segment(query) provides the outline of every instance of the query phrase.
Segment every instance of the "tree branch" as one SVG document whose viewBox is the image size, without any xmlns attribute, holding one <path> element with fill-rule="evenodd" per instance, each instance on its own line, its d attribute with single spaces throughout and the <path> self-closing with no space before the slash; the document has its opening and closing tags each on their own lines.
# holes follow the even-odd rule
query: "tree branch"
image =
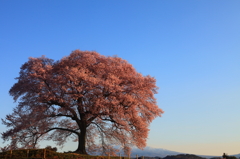
<svg viewBox="0 0 240 159">
<path fill-rule="evenodd" d="M 59 130 L 68 131 L 73 133 L 77 135 L 79 135 L 79 133 L 73 130 L 65 128 L 61 128 L 56 127 L 52 128 L 51 128 L 44 133 L 47 133 L 53 130 Z"/>
<path fill-rule="evenodd" d="M 59 113 L 61 114 L 51 114 L 50 117 L 68 117 L 72 119 L 73 120 L 74 120 L 76 119 L 72 116 L 70 115 L 66 115 Z"/>
</svg>

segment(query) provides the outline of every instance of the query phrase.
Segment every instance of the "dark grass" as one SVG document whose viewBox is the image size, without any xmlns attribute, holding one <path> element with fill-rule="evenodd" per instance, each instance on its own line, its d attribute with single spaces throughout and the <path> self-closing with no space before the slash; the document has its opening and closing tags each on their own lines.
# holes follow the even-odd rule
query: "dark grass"
<svg viewBox="0 0 240 159">
<path fill-rule="evenodd" d="M 62 153 L 56 152 L 46 149 L 23 149 L 21 150 L 15 150 L 3 152 L 0 153 L 0 159 L 119 159 L 119 157 L 115 156 L 109 156 L 111 157 L 105 156 L 98 156 L 84 155 L 73 153 Z"/>
</svg>

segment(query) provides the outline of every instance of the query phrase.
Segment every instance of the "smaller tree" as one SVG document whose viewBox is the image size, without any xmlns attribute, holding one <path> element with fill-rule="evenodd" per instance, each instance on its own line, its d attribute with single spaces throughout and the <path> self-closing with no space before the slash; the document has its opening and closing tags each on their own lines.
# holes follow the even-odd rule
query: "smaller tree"
<svg viewBox="0 0 240 159">
<path fill-rule="evenodd" d="M 224 152 L 222 157 L 225 159 L 228 159 L 228 155 L 225 153 Z"/>
<path fill-rule="evenodd" d="M 48 145 L 49 146 L 47 146 L 44 148 L 52 151 L 57 152 L 57 147 L 52 147 Z"/>
</svg>

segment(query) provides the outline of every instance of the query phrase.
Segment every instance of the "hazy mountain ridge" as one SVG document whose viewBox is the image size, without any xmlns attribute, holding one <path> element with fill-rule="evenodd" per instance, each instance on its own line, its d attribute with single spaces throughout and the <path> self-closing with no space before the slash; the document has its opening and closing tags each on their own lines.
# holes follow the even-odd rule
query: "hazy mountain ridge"
<svg viewBox="0 0 240 159">
<path fill-rule="evenodd" d="M 138 148 L 133 148 L 132 151 L 131 156 L 137 156 L 135 155 L 142 156 L 154 157 L 158 156 L 156 157 L 161 157 L 161 158 L 165 157 L 169 155 L 174 155 L 183 154 L 183 153 L 172 151 L 160 148 L 145 147 L 144 150 L 136 149 Z"/>
<path fill-rule="evenodd" d="M 170 159 L 170 157 L 166 158 L 168 156 L 174 156 L 179 155 L 176 157 L 181 158 L 182 156 L 180 155 L 191 155 L 186 153 L 180 152 L 172 151 L 160 148 L 157 148 L 147 147 L 143 149 L 145 150 L 136 149 L 138 148 L 133 148 L 132 151 L 131 155 L 132 157 L 136 157 L 137 154 L 139 156 L 137 157 L 145 156 L 145 159 L 156 158 L 163 158 Z M 195 158 L 199 157 L 206 158 L 221 158 L 222 156 L 222 154 L 219 154 L 219 156 L 200 155 L 190 154 L 193 156 L 186 156 L 184 157 L 191 158 Z M 237 155 L 228 155 L 230 156 L 234 156 L 238 158 L 240 157 L 240 154 L 235 154 Z M 196 156 L 198 157 L 193 157 Z"/>
</svg>

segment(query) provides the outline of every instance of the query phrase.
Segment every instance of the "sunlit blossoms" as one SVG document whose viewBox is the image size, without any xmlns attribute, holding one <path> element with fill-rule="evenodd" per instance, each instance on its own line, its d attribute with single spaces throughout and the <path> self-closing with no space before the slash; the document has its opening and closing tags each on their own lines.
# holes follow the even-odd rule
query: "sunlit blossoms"
<svg viewBox="0 0 240 159">
<path fill-rule="evenodd" d="M 17 148 L 36 147 L 38 142 L 42 140 L 52 140 L 61 146 L 70 138 L 79 144 L 75 152 L 83 154 L 100 150 L 107 154 L 109 153 L 114 154 L 113 145 L 118 145 L 124 149 L 127 155 L 131 150 L 130 147 L 135 146 L 143 149 L 146 145 L 146 140 L 148 136 L 149 126 L 153 119 L 161 115 L 163 112 L 157 105 L 154 96 L 157 92 L 156 80 L 152 77 L 148 76 L 144 76 L 136 71 L 130 63 L 118 57 L 107 57 L 94 52 L 74 50 L 69 56 L 65 57 L 58 61 L 54 61 L 43 56 L 39 58 L 30 58 L 21 68 L 20 74 L 17 81 L 10 90 L 10 94 L 18 104 L 12 114 L 6 116 L 6 119 L 2 121 L 9 129 L 1 135 L 4 141 L 11 140 L 10 147 L 15 149 Z"/>
</svg>

